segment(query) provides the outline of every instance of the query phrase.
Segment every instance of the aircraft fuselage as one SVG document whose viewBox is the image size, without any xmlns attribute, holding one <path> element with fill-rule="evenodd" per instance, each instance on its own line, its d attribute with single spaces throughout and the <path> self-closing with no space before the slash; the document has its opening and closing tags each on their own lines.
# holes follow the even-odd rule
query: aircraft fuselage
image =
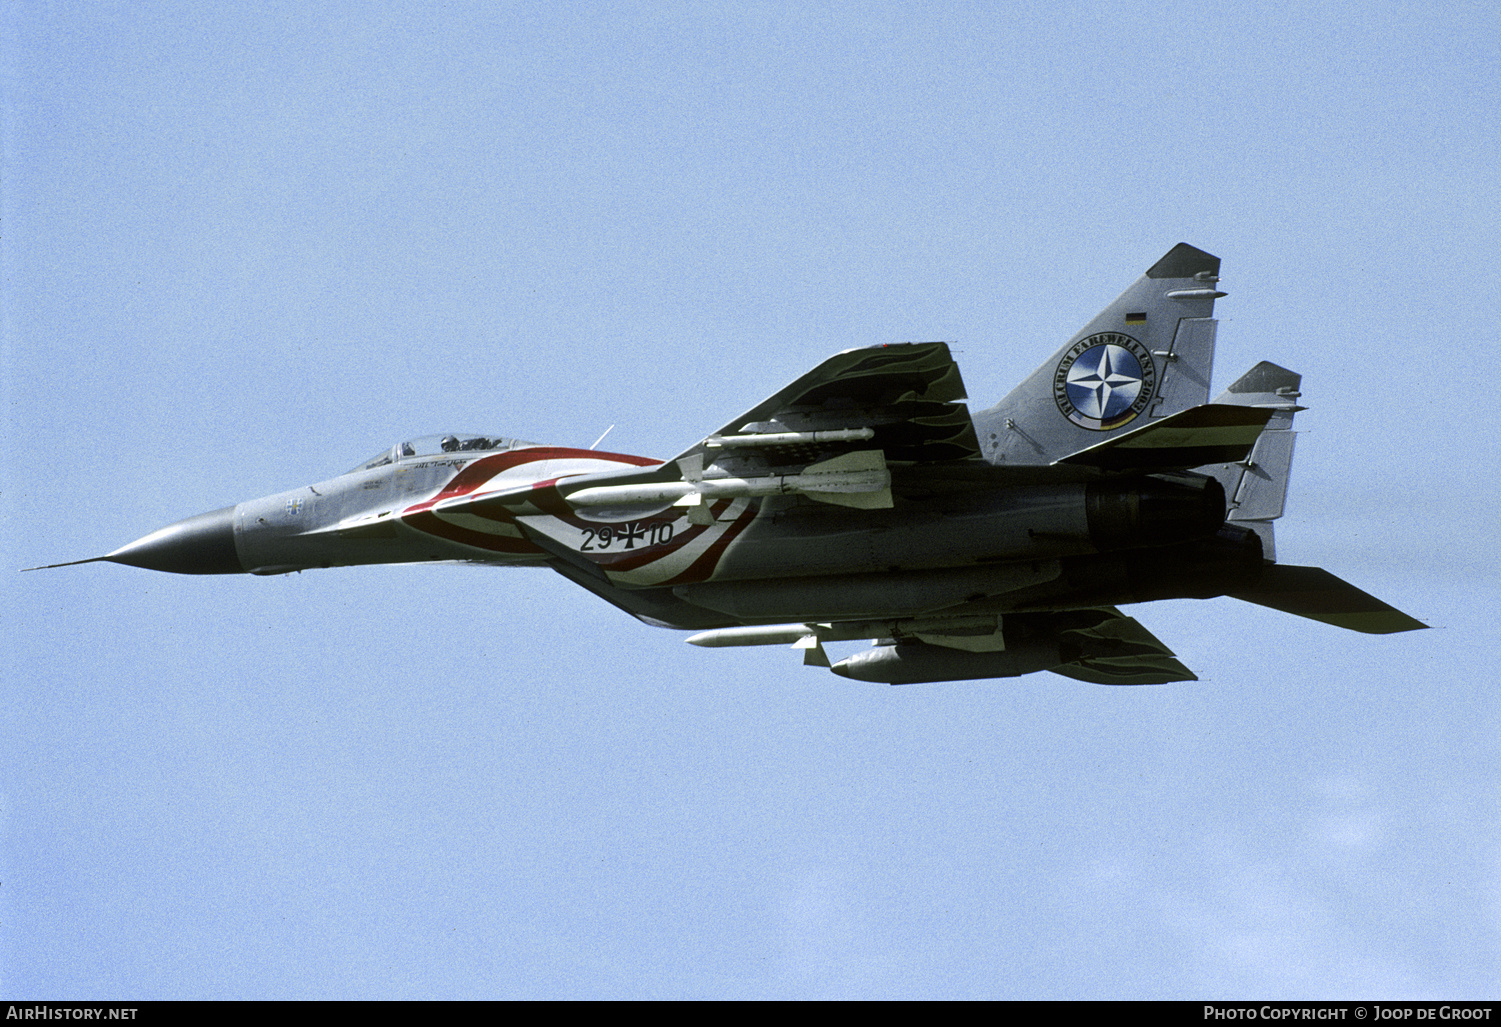
<svg viewBox="0 0 1501 1027">
<path fill-rule="evenodd" d="M 595 482 L 666 466 L 644 457 L 521 443 L 497 452 L 450 452 L 404 457 L 176 523 L 109 555 L 110 561 L 181 573 L 279 574 L 338 566 L 449 561 L 518 566 L 574 565 L 597 569 L 598 588 L 662 591 L 698 612 L 685 619 L 645 618 L 684 627 L 831 618 L 896 618 L 958 606 L 992 612 L 1051 609 L 1134 601 L 1152 592 L 1152 567 L 1172 566 L 1177 583 L 1186 564 L 1209 565 L 1198 581 L 1219 595 L 1218 569 L 1260 566 L 1259 544 L 1212 538 L 1222 527 L 1224 491 L 1212 477 L 1063 477 L 1061 481 L 993 487 L 982 478 L 929 480 L 920 469 L 894 472 L 901 499 L 892 509 L 859 509 L 813 502 L 799 495 L 755 495 L 764 479 L 735 479 L 742 494 L 722 496 L 696 518 L 658 489 L 635 485 L 622 505 L 572 504 L 569 496 L 603 491 Z M 1133 559 L 1129 551 L 1150 549 L 1150 559 Z"/>
</svg>

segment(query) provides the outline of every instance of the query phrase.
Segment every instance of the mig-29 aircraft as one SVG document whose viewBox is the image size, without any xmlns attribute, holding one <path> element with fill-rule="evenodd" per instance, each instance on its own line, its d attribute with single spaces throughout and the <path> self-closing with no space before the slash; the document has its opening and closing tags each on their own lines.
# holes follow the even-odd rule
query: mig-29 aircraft
<svg viewBox="0 0 1501 1027">
<path fill-rule="evenodd" d="M 995 407 L 970 416 L 958 366 L 943 341 L 881 345 L 842 352 L 668 461 L 486 436 L 449 434 L 400 443 L 334 479 L 182 520 L 95 560 L 175 573 L 264 575 L 348 565 L 447 561 L 549 568 L 648 624 L 695 631 L 688 641 L 701 646 L 792 644 L 810 665 L 830 668 L 823 643 L 873 638 L 874 646 L 831 666 L 842 677 L 893 684 L 1016 676 L 1043 670 L 1101 684 L 1151 684 L 1197 679 L 1157 638 L 1116 606 L 1162 599 L 1229 596 L 1356 631 L 1387 634 L 1425 625 L 1319 568 L 1276 564 L 1273 523 L 1284 510 L 1301 376 L 1264 361 L 1210 401 L 1219 258 L 1179 243 Z"/>
</svg>

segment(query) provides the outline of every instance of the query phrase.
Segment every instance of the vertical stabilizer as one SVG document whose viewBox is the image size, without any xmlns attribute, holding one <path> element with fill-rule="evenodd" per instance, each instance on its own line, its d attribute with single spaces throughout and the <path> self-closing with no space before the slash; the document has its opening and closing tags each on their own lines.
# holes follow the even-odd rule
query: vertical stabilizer
<svg viewBox="0 0 1501 1027">
<path fill-rule="evenodd" d="M 1251 369 L 1214 400 L 1215 404 L 1271 409 L 1273 413 L 1246 459 L 1238 462 L 1204 466 L 1196 469 L 1218 479 L 1225 489 L 1228 521 L 1252 530 L 1261 538 L 1266 559 L 1276 561 L 1272 521 L 1283 516 L 1296 435 L 1291 429 L 1295 413 L 1306 408 L 1299 405 L 1301 375 L 1264 360 Z"/>
<path fill-rule="evenodd" d="M 997 406 L 974 416 L 985 458 L 992 463 L 1014 465 L 1048 464 L 1106 440 L 1109 436 L 1207 402 L 1215 341 L 1214 300 L 1225 294 L 1216 290 L 1220 259 L 1182 242 L 1167 253 L 1116 300 L 1075 335 Z"/>
</svg>

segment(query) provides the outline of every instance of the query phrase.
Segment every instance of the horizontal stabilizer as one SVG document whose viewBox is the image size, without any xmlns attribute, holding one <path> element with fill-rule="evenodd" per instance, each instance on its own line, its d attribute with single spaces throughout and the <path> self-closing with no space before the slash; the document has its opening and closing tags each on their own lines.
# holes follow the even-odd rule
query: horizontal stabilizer
<svg viewBox="0 0 1501 1027">
<path fill-rule="evenodd" d="M 1056 463 L 1084 465 L 1109 470 L 1185 468 L 1245 459 L 1274 411 L 1267 409 L 1205 403 L 1117 436 L 1061 459 Z"/>
<path fill-rule="evenodd" d="M 1231 593 L 1233 598 L 1363 633 L 1392 633 L 1426 628 L 1425 624 L 1357 588 L 1322 568 L 1284 565 L 1265 566 L 1256 589 Z"/>
</svg>

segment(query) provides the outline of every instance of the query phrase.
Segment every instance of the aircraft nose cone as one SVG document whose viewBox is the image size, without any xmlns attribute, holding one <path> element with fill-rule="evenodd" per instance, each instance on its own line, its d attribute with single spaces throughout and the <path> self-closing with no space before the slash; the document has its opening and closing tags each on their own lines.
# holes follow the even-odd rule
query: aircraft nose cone
<svg viewBox="0 0 1501 1027">
<path fill-rule="evenodd" d="M 236 550 L 234 538 L 234 506 L 184 519 L 160 529 L 107 555 L 104 560 L 146 569 L 183 574 L 217 574 L 245 572 Z"/>
</svg>

